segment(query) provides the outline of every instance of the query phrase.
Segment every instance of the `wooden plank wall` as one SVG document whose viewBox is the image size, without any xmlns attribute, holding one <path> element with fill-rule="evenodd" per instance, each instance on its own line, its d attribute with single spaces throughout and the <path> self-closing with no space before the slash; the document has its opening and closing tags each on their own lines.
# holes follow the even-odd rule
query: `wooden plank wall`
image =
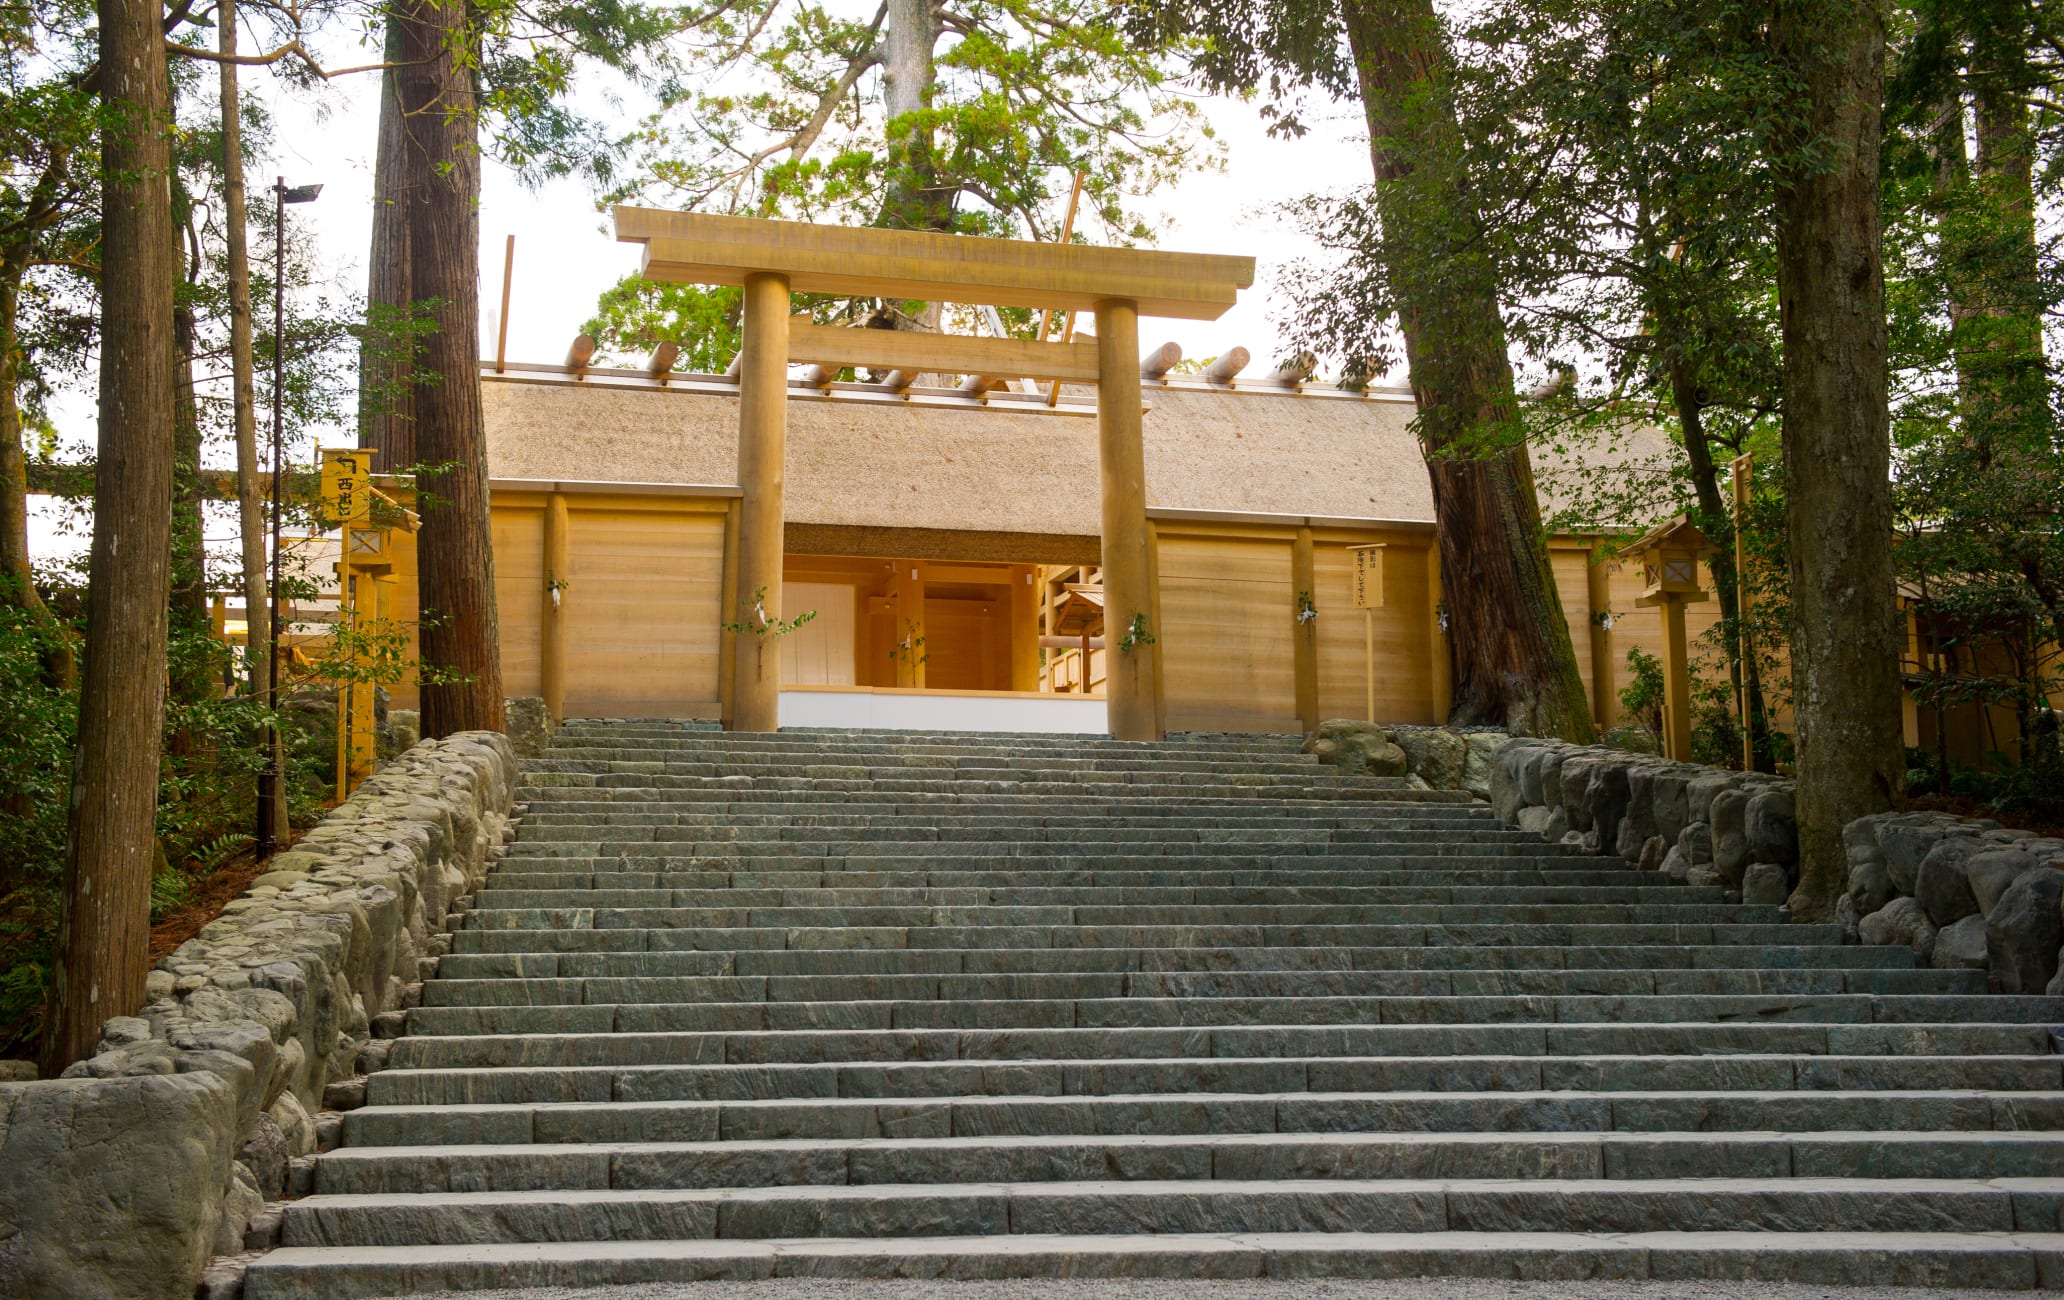
<svg viewBox="0 0 2064 1300">
<path fill-rule="evenodd" d="M 718 701 L 717 667 L 723 561 L 723 518 L 716 511 L 623 508 L 577 502 L 570 513 L 570 583 L 567 592 L 567 715 L 713 717 Z"/>
<path fill-rule="evenodd" d="M 1426 534 L 1321 532 L 1314 536 L 1319 684 L 1320 718 L 1364 718 L 1366 713 L 1369 618 L 1352 604 L 1350 544 L 1385 543 L 1385 604 L 1374 613 L 1377 721 L 1404 723 L 1434 722 L 1430 664 L 1432 651 L 1429 624 Z"/>
<path fill-rule="evenodd" d="M 1160 640 L 1167 728 L 1172 731 L 1294 732 L 1301 729 L 1296 715 L 1293 631 L 1294 604 L 1290 539 L 1254 539 L 1224 532 L 1187 532 L 1164 524 L 1159 530 Z"/>
</svg>

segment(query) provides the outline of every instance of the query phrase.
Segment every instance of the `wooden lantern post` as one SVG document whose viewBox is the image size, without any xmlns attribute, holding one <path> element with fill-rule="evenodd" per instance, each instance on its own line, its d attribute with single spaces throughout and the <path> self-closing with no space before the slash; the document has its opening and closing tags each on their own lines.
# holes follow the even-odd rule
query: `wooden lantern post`
<svg viewBox="0 0 2064 1300">
<path fill-rule="evenodd" d="M 1659 607 L 1663 623 L 1663 668 L 1665 688 L 1662 737 L 1665 757 L 1678 761 L 1691 761 L 1691 746 L 1689 657 L 1684 606 L 1710 599 L 1699 583 L 1699 562 L 1714 549 L 1703 533 L 1682 514 L 1655 528 L 1627 549 L 1643 564 L 1644 589 L 1636 604 Z"/>
</svg>

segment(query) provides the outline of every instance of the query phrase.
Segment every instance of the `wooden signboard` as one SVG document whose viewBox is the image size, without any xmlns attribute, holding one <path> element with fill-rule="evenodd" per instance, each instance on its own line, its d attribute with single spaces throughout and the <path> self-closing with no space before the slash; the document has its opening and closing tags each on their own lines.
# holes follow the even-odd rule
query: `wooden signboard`
<svg viewBox="0 0 2064 1300">
<path fill-rule="evenodd" d="M 321 490 L 327 513 L 333 526 L 364 520 L 369 515 L 372 501 L 371 470 L 374 453 L 373 449 L 346 449 L 326 448 L 321 450 Z"/>
<path fill-rule="evenodd" d="M 1384 607 L 1383 561 L 1384 544 L 1372 544 L 1348 547 L 1353 559 L 1351 578 L 1352 603 L 1354 607 L 1369 610 Z"/>
</svg>

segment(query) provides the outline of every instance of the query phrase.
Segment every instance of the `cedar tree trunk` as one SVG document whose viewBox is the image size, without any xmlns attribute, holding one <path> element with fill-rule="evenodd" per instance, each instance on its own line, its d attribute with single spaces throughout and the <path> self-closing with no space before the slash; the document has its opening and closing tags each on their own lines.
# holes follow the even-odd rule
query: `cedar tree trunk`
<svg viewBox="0 0 2064 1300">
<path fill-rule="evenodd" d="M 44 1054 L 46 1078 L 90 1053 L 107 1018 L 132 1012 L 141 1004 L 147 967 L 150 884 L 165 685 L 172 461 L 174 243 L 170 203 L 170 105 L 160 6 L 153 0 L 100 0 L 100 91 L 110 117 L 103 135 L 103 214 L 98 457 L 83 680 Z"/>
<path fill-rule="evenodd" d="M 405 187 L 411 292 L 416 303 L 428 305 L 434 328 L 423 341 L 421 368 L 429 372 L 415 394 L 418 507 L 423 521 L 417 538 L 421 605 L 422 731 L 426 738 L 472 729 L 501 730 L 504 712 L 493 577 L 485 438 L 478 370 L 478 205 L 480 170 L 474 88 L 461 56 L 471 41 L 467 7 L 458 0 L 410 0 L 395 10 L 403 59 L 394 79 L 405 131 Z"/>
<path fill-rule="evenodd" d="M 1848 874 L 1842 831 L 1849 820 L 1892 807 L 1904 768 L 1898 657 L 1901 639 L 1895 601 L 1887 389 L 1887 337 L 1880 231 L 1879 161 L 1886 19 L 1879 0 L 1792 0 L 1779 6 L 1771 31 L 1772 51 L 1797 88 L 1798 100 L 1780 119 L 1797 124 L 1792 135 L 1778 137 L 1777 270 L 1785 364 L 1783 436 L 1793 623 L 1792 666 L 1798 745 L 1796 804 L 1801 879 L 1790 901 L 1795 921 L 1830 917 Z"/>
<path fill-rule="evenodd" d="M 1434 259 L 1411 247 L 1422 230 L 1456 234 L 1479 221 L 1459 171 L 1449 165 L 1458 129 L 1444 96 L 1449 54 L 1430 0 L 1346 0 L 1343 15 L 1367 114 L 1384 236 L 1386 271 L 1395 295 L 1434 498 L 1454 680 L 1453 722 L 1505 725 L 1517 734 L 1556 736 L 1587 744 L 1596 730 L 1547 553 L 1497 299 L 1494 269 L 1468 238 L 1454 238 L 1452 254 Z"/>
<path fill-rule="evenodd" d="M 361 348 L 360 412 L 361 446 L 375 449 L 374 470 L 384 473 L 406 473 L 416 462 L 411 338 L 399 325 L 411 308 L 408 192 L 409 136 L 398 98 L 398 67 L 383 70 L 374 182 L 374 207 L 369 259 L 368 310 L 370 327 Z M 386 28 L 384 59 L 392 64 L 401 58 L 402 25 L 390 16 Z"/>
<path fill-rule="evenodd" d="M 255 371 L 245 175 L 240 136 L 240 99 L 237 64 L 224 62 L 218 66 L 224 154 L 225 250 L 229 301 L 233 431 L 236 453 L 241 582 L 246 612 L 246 662 L 251 699 L 261 702 L 268 699 L 273 669 L 267 564 L 268 532 L 265 502 L 269 457 L 260 458 L 255 420 Z M 235 0 L 218 0 L 218 51 L 226 56 L 235 56 L 238 36 Z M 272 782 L 274 797 L 268 813 L 274 843 L 283 844 L 290 835 L 285 780 Z M 265 729 L 276 749 L 283 743 L 277 728 Z"/>
</svg>

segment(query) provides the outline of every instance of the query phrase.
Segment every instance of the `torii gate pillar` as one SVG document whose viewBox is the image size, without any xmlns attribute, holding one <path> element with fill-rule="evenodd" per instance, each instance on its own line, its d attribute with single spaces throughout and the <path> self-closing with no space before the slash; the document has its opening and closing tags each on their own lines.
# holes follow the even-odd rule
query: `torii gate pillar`
<svg viewBox="0 0 2064 1300">
<path fill-rule="evenodd" d="M 725 622 L 739 626 L 733 658 L 733 730 L 771 733 L 779 728 L 780 640 L 757 629 L 783 617 L 784 479 L 790 283 L 786 274 L 763 272 L 746 276 L 743 286 L 738 458 L 738 480 L 743 491 L 739 528 L 738 609 L 726 612 Z"/>
<path fill-rule="evenodd" d="M 1151 616 L 1149 550 L 1146 514 L 1137 304 L 1132 300 L 1106 299 L 1095 305 L 1099 370 L 1098 406 L 1101 513 L 1101 563 L 1103 575 L 1107 726 L 1115 740 L 1157 740 L 1155 705 L 1158 658 Z"/>
</svg>

